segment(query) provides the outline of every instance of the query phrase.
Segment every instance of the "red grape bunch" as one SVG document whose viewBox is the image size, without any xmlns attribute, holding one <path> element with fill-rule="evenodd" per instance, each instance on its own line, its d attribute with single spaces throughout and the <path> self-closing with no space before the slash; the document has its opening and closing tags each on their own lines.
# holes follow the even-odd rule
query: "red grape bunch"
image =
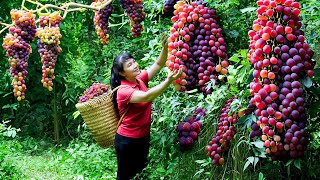
<svg viewBox="0 0 320 180">
<path fill-rule="evenodd" d="M 176 128 L 176 129 L 179 133 L 178 134 L 178 140 L 182 151 L 191 149 L 193 147 L 194 143 L 198 138 L 200 131 L 201 131 L 202 123 L 200 120 L 206 116 L 206 110 L 199 107 L 194 110 L 193 116 L 187 117 L 185 122 L 180 123 Z"/>
<path fill-rule="evenodd" d="M 93 98 L 101 95 L 105 93 L 110 92 L 110 90 L 111 90 L 109 85 L 107 85 L 100 83 L 93 83 L 88 90 L 84 91 L 83 95 L 79 97 L 79 103 L 83 103 L 89 101 L 87 100 L 93 99 Z"/>
<path fill-rule="evenodd" d="M 222 35 L 222 30 L 217 23 L 219 19 L 216 14 L 216 11 L 208 8 L 199 2 L 193 2 L 189 5 L 182 1 L 178 1 L 175 7 L 174 15 L 171 19 L 173 23 L 173 26 L 170 30 L 170 34 L 168 48 L 169 53 L 166 65 L 171 69 L 176 69 L 183 68 L 184 72 L 180 78 L 174 82 L 176 89 L 177 90 L 182 92 L 186 90 L 198 89 L 205 94 L 210 94 L 212 90 L 211 89 L 207 89 L 205 84 L 211 80 L 215 80 L 216 85 L 223 80 L 228 71 L 227 68 L 229 65 L 228 59 L 226 53 L 226 44 Z"/>
<path fill-rule="evenodd" d="M 129 22 L 132 27 L 131 32 L 132 30 L 132 37 L 138 37 L 140 36 L 143 29 L 141 22 L 145 19 L 147 13 L 143 12 L 143 0 L 120 0 L 121 3 L 123 8 L 127 14 L 129 18 Z"/>
<path fill-rule="evenodd" d="M 38 48 L 38 52 L 40 53 L 42 65 L 42 78 L 41 82 L 43 83 L 43 87 L 47 88 L 50 91 L 54 90 L 53 89 L 53 79 L 55 79 L 54 72 L 58 54 L 62 51 L 61 47 L 59 46 L 60 42 L 60 40 L 59 40 L 62 36 L 60 33 L 59 25 L 61 22 L 61 16 L 57 13 L 50 14 L 52 15 L 40 17 L 40 28 L 38 28 L 37 33 L 37 37 L 39 38 L 37 42 Z"/>
<path fill-rule="evenodd" d="M 307 134 L 304 129 L 307 122 L 305 111 L 305 107 L 304 94 L 301 80 L 307 76 L 312 77 L 315 63 L 312 59 L 313 52 L 305 41 L 304 32 L 300 29 L 302 25 L 299 17 L 300 11 L 300 4 L 292 0 L 260 0 L 256 2 L 259 7 L 257 10 L 257 18 L 253 23 L 252 29 L 248 32 L 250 39 L 250 49 L 249 54 L 250 62 L 254 65 L 253 80 L 250 85 L 250 91 L 253 97 L 250 101 L 251 106 L 255 108 L 255 113 L 258 117 L 258 122 L 252 125 L 252 131 L 249 137 L 259 136 L 264 143 L 266 151 L 273 160 L 278 160 L 301 157 L 304 153 L 307 147 Z"/>
<path fill-rule="evenodd" d="M 113 10 L 113 6 L 110 4 L 98 11 L 95 11 L 94 22 L 95 27 L 98 37 L 99 35 L 100 41 L 104 46 L 108 42 L 109 36 L 108 32 L 109 30 L 109 18 L 111 15 Z M 105 2 L 107 0 L 99 0 L 98 2 L 94 2 L 95 7 L 96 6 L 99 6 Z"/>
<path fill-rule="evenodd" d="M 14 25 L 9 28 L 9 32 L 4 39 L 2 46 L 6 51 L 6 58 L 7 56 L 11 67 L 10 68 L 10 73 L 13 78 L 12 83 L 14 95 L 18 101 L 25 99 L 25 91 L 27 90 L 25 81 L 26 79 L 28 63 L 29 55 L 32 51 L 31 46 L 28 44 L 35 38 L 36 30 L 35 16 L 32 12 L 28 12 L 19 10 L 12 10 L 10 12 L 13 24 Z"/>
<path fill-rule="evenodd" d="M 234 126 L 238 121 L 238 114 L 236 113 L 229 115 L 229 113 L 231 109 L 231 106 L 232 102 L 237 98 L 231 98 L 225 102 L 225 106 L 221 109 L 221 112 L 218 123 L 218 129 L 216 133 L 217 134 L 212 137 L 212 139 L 209 143 L 205 148 L 209 157 L 212 159 L 212 163 L 217 166 L 224 164 L 224 159 L 222 155 L 222 154 L 228 150 L 230 146 L 230 142 L 233 138 L 236 133 L 236 130 Z"/>
</svg>

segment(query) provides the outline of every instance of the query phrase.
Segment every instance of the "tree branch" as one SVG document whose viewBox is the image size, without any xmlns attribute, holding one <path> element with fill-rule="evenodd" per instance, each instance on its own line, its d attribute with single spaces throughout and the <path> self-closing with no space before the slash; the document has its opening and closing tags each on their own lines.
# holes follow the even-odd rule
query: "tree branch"
<svg viewBox="0 0 320 180">
<path fill-rule="evenodd" d="M 36 5 L 41 8 L 34 10 L 32 10 L 30 11 L 34 13 L 37 12 L 39 16 L 45 13 L 41 13 L 41 11 L 45 10 L 47 14 L 48 12 L 49 14 L 48 8 L 50 8 L 62 11 L 64 12 L 64 14 L 62 18 L 63 19 L 66 17 L 67 13 L 75 11 L 82 11 L 85 9 L 90 9 L 98 11 L 104 8 L 112 2 L 112 0 L 109 0 L 101 5 L 96 7 L 92 5 L 87 5 L 71 2 L 58 6 L 50 4 L 46 4 L 44 5 L 38 2 L 36 2 L 32 0 L 23 0 L 21 5 L 21 9 L 23 9 L 27 11 L 29 11 L 25 6 L 25 2 L 29 2 L 30 3 Z M 0 22 L 1 25 L 5 26 L 4 28 L 0 30 L 0 34 L 10 27 L 14 25 L 14 23 L 10 24 L 8 24 Z M 69 7 L 77 7 L 75 8 L 70 8 L 69 10 Z M 38 20 L 35 22 L 37 23 L 40 21 Z"/>
</svg>

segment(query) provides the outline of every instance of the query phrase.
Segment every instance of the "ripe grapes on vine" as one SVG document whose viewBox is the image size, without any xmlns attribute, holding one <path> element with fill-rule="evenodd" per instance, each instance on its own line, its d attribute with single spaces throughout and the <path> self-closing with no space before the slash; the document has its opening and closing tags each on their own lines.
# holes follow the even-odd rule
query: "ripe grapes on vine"
<svg viewBox="0 0 320 180">
<path fill-rule="evenodd" d="M 305 112 L 305 103 L 302 79 L 313 76 L 313 70 L 315 63 L 312 59 L 314 53 L 305 40 L 304 33 L 301 29 L 302 24 L 299 17 L 300 11 L 300 4 L 292 0 L 260 0 L 256 2 L 258 6 L 257 13 L 258 18 L 253 23 L 252 29 L 248 33 L 250 40 L 250 49 L 249 54 L 250 62 L 254 65 L 253 80 L 250 84 L 250 92 L 252 96 L 249 106 L 255 109 L 255 113 L 258 117 L 258 121 L 252 125 L 251 138 L 258 136 L 264 143 L 266 153 L 271 156 L 272 160 L 281 160 L 302 157 L 307 148 L 307 134 L 305 130 L 307 119 Z"/>
<path fill-rule="evenodd" d="M 170 33 L 168 48 L 169 55 L 166 64 L 169 69 L 176 69 L 183 68 L 184 72 L 179 80 L 174 81 L 175 89 L 182 92 L 188 90 L 198 89 L 205 94 L 210 94 L 213 89 L 206 89 L 206 83 L 212 80 L 214 84 L 219 84 L 227 76 L 229 63 L 226 52 L 226 43 L 222 34 L 222 30 L 217 23 L 219 20 L 215 10 L 210 9 L 199 2 L 193 2 L 189 5 L 183 1 L 178 1 L 174 6 L 175 10 L 174 15 L 171 19 L 173 23 Z"/>
<path fill-rule="evenodd" d="M 143 12 L 143 0 L 120 0 L 121 4 L 123 8 L 127 14 L 129 18 L 129 23 L 132 27 L 131 31 L 132 33 L 132 37 L 138 37 L 140 36 L 142 31 L 143 31 L 142 22 L 145 18 L 147 13 Z"/>
<path fill-rule="evenodd" d="M 25 99 L 25 93 L 27 89 L 25 83 L 27 72 L 28 63 L 29 55 L 32 51 L 31 46 L 28 44 L 35 38 L 36 30 L 35 15 L 31 12 L 20 10 L 11 10 L 10 14 L 13 24 L 9 29 L 9 32 L 4 39 L 2 46 L 6 51 L 6 57 L 8 58 L 10 65 L 10 73 L 13 78 L 12 83 L 14 95 L 18 101 Z"/>
<path fill-rule="evenodd" d="M 234 97 L 229 99 L 225 102 L 225 106 L 221 109 L 221 113 L 219 117 L 218 125 L 218 129 L 216 133 L 217 134 L 212 137 L 212 139 L 209 143 L 205 148 L 209 157 L 212 159 L 212 163 L 217 166 L 223 165 L 225 161 L 222 155 L 225 152 L 230 148 L 230 142 L 233 138 L 236 133 L 236 130 L 234 124 L 238 123 L 238 117 L 239 119 L 238 113 L 231 113 L 231 105 L 234 100 L 238 99 Z"/>
<path fill-rule="evenodd" d="M 38 46 L 38 52 L 40 53 L 42 65 L 42 78 L 41 82 L 43 83 L 43 87 L 47 88 L 50 91 L 54 90 L 53 89 L 53 79 L 55 79 L 54 72 L 55 67 L 57 60 L 58 52 L 59 54 L 62 50 L 60 46 L 59 47 L 60 41 L 59 39 L 63 36 L 60 33 L 59 26 L 61 22 L 61 16 L 57 13 L 53 13 L 48 16 L 44 16 L 40 17 L 40 26 L 37 30 L 37 37 L 39 38 L 37 42 Z"/>
<path fill-rule="evenodd" d="M 111 15 L 113 10 L 113 6 L 110 4 L 98 11 L 95 11 L 94 19 L 94 23 L 97 35 L 99 36 L 100 40 L 100 41 L 104 46 L 108 42 L 109 34 L 108 35 L 109 27 L 109 18 Z M 105 3 L 106 0 L 100 0 L 94 2 L 93 5 L 98 7 L 99 6 L 103 3 Z"/>
<path fill-rule="evenodd" d="M 192 148 L 195 142 L 198 138 L 202 127 L 202 123 L 201 118 L 204 118 L 206 115 L 206 110 L 199 107 L 194 110 L 193 116 L 187 117 L 185 122 L 183 122 L 178 125 L 177 125 L 176 129 L 178 132 L 178 140 L 182 151 L 188 150 Z"/>
</svg>

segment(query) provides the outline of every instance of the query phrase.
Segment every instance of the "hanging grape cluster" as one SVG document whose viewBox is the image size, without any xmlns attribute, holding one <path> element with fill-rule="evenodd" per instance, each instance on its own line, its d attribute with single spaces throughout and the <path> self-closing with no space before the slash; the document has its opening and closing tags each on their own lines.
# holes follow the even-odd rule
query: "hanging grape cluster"
<svg viewBox="0 0 320 180">
<path fill-rule="evenodd" d="M 236 133 L 236 130 L 234 126 L 238 121 L 238 114 L 233 112 L 230 116 L 229 114 L 231 109 L 231 105 L 234 100 L 236 100 L 236 98 L 235 97 L 226 101 L 224 106 L 221 110 L 221 112 L 218 123 L 218 129 L 216 133 L 217 134 L 212 137 L 212 139 L 209 143 L 205 148 L 209 157 L 212 159 L 212 163 L 217 166 L 224 164 L 224 162 L 223 153 L 227 151 L 230 147 L 230 142 L 233 138 Z"/>
<path fill-rule="evenodd" d="M 100 39 L 100 41 L 104 46 L 108 42 L 109 36 L 108 32 L 109 30 L 109 18 L 111 15 L 113 11 L 113 6 L 110 4 L 98 11 L 95 11 L 94 19 L 94 23 L 96 31 L 96 32 Z M 104 3 L 105 3 L 106 0 L 100 0 L 98 1 L 93 3 L 93 5 L 97 7 Z"/>
<path fill-rule="evenodd" d="M 110 85 L 106 85 L 101 83 L 93 83 L 88 90 L 84 91 L 83 95 L 79 97 L 79 103 L 83 103 L 89 101 L 87 100 L 93 99 L 93 98 L 101 95 L 107 92 L 110 92 L 111 88 L 110 90 Z"/>
<path fill-rule="evenodd" d="M 32 51 L 31 46 L 28 44 L 35 38 L 36 30 L 35 16 L 32 12 L 28 12 L 19 10 L 11 10 L 10 14 L 13 24 L 13 26 L 9 28 L 9 32 L 4 39 L 2 46 L 6 51 L 6 58 L 7 56 L 11 67 L 10 68 L 10 73 L 13 78 L 12 83 L 14 95 L 18 99 L 16 100 L 20 101 L 25 98 L 25 92 L 27 89 L 25 83 L 27 72 L 28 63 L 29 55 Z"/>
<path fill-rule="evenodd" d="M 258 18 L 253 23 L 252 29 L 248 32 L 250 39 L 250 50 L 249 55 L 250 61 L 254 66 L 253 81 L 250 85 L 250 91 L 253 97 L 250 101 L 250 105 L 255 108 L 255 113 L 258 117 L 258 122 L 252 125 L 252 131 L 249 137 L 259 136 L 264 143 L 265 150 L 270 155 L 273 160 L 278 160 L 302 157 L 307 148 L 307 134 L 304 129 L 307 122 L 305 111 L 305 102 L 302 81 L 303 78 L 313 76 L 313 69 L 315 64 L 312 59 L 313 53 L 306 42 L 304 36 L 304 32 L 300 29 L 302 24 L 299 17 L 300 11 L 300 4 L 292 0 L 260 0 L 256 2 L 258 6 L 257 13 Z"/>
<path fill-rule="evenodd" d="M 60 25 L 62 19 L 60 15 L 57 13 L 53 13 L 48 16 L 44 16 L 40 17 L 40 26 L 37 30 L 37 37 L 39 38 L 37 42 L 38 46 L 38 52 L 40 53 L 42 65 L 42 78 L 41 82 L 43 83 L 43 87 L 47 88 L 50 91 L 54 90 L 53 89 L 53 79 L 55 79 L 54 72 L 55 67 L 56 65 L 58 53 L 62 51 L 61 47 L 59 46 L 60 42 L 60 40 L 59 40 L 62 36 L 60 33 L 59 25 Z"/>
<path fill-rule="evenodd" d="M 129 22 L 132 27 L 131 31 L 132 33 L 132 37 L 138 37 L 140 36 L 143 29 L 141 22 L 145 19 L 147 13 L 143 12 L 143 0 L 120 0 L 121 3 L 123 8 L 127 14 L 129 18 Z"/>
<path fill-rule="evenodd" d="M 197 140 L 202 127 L 202 124 L 200 120 L 206 116 L 206 110 L 199 107 L 194 110 L 193 116 L 187 117 L 185 122 L 180 123 L 176 128 L 177 132 L 178 130 L 178 135 L 180 147 L 182 151 L 191 149 L 193 146 L 195 141 Z"/>
<path fill-rule="evenodd" d="M 193 2 L 189 4 L 179 0 L 175 6 L 174 16 L 172 18 L 173 26 L 170 30 L 170 34 L 168 47 L 169 54 L 166 64 L 171 70 L 183 68 L 184 72 L 179 80 L 174 81 L 175 89 L 182 92 L 188 90 L 197 89 L 206 94 L 211 94 L 212 89 L 206 89 L 206 83 L 212 80 L 214 84 L 219 84 L 226 76 L 228 72 L 227 68 L 229 64 L 226 52 L 226 43 L 222 35 L 222 30 L 217 23 L 219 19 L 216 14 L 215 10 L 207 8 L 202 4 L 198 2 Z"/>
</svg>

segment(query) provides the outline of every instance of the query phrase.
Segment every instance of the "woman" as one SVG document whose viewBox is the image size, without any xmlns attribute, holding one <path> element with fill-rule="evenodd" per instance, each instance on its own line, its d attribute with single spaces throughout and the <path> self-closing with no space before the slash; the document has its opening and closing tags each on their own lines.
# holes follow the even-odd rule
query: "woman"
<svg viewBox="0 0 320 180">
<path fill-rule="evenodd" d="M 139 66 L 133 57 L 126 53 L 121 54 L 114 59 L 110 81 L 112 88 L 120 87 L 117 91 L 117 96 L 114 96 L 114 105 L 119 114 L 119 118 L 125 115 L 117 131 L 115 139 L 115 147 L 117 155 L 118 168 L 117 175 L 117 180 L 128 180 L 133 178 L 136 174 L 141 172 L 146 167 L 150 144 L 151 107 L 153 100 L 165 91 L 165 90 L 172 82 L 180 77 L 182 73 L 182 68 L 174 72 L 168 72 L 168 75 L 166 79 L 158 85 L 148 90 L 148 81 L 152 80 L 155 75 L 163 68 L 167 59 L 168 49 L 168 44 L 164 35 L 162 38 L 162 50 L 160 55 L 155 63 L 150 68 L 145 71 L 140 72 Z"/>
</svg>

